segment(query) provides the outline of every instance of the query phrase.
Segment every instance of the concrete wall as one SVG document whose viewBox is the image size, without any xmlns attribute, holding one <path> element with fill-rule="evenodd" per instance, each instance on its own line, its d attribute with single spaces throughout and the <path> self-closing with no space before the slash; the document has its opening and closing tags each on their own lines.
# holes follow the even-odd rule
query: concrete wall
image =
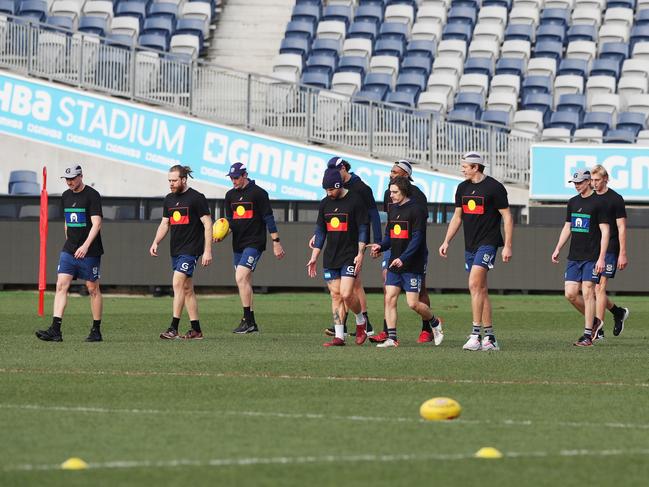
<svg viewBox="0 0 649 487">
<path fill-rule="evenodd" d="M 106 285 L 140 286 L 169 285 L 171 281 L 170 259 L 168 253 L 168 237 L 161 246 L 159 259 L 150 257 L 148 251 L 158 223 L 144 221 L 122 222 L 104 221 L 102 236 L 106 253 L 102 261 L 102 283 Z M 549 261 L 561 228 L 557 227 L 518 226 L 515 230 L 513 261 L 505 266 L 499 259 L 490 275 L 490 289 L 544 291 L 559 291 L 563 289 L 564 263 L 555 266 Z M 312 223 L 286 223 L 278 226 L 287 255 L 283 261 L 276 260 L 270 251 L 265 252 L 255 274 L 255 286 L 324 288 L 321 274 L 314 280 L 306 276 L 305 265 L 310 255 L 307 243 L 313 229 Z M 0 284 L 36 285 L 38 278 L 38 254 L 39 242 L 37 221 L 0 221 L 0 254 L 6 257 L 0 269 Z M 441 259 L 436 252 L 446 230 L 446 225 L 428 225 L 429 256 L 427 286 L 432 289 L 466 289 L 466 275 L 463 262 L 463 239 L 460 234 L 452 244 L 448 260 Z M 610 287 L 612 291 L 649 292 L 646 275 L 649 268 L 649 232 L 645 229 L 629 229 L 628 241 L 629 268 L 619 274 Z M 195 284 L 203 286 L 234 286 L 230 239 L 214 246 L 214 263 L 207 269 L 198 269 L 195 275 Z M 50 222 L 48 249 L 48 284 L 55 284 L 58 255 L 64 239 L 62 222 Z M 368 254 L 363 277 L 366 287 L 380 288 L 381 284 L 380 261 L 371 259 Z M 562 254 L 565 263 L 567 247 Z"/>
</svg>

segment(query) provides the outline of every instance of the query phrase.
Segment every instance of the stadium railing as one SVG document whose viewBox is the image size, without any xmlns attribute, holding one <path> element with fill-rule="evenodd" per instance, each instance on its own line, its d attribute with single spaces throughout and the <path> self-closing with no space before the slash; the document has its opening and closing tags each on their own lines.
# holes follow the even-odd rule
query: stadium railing
<svg viewBox="0 0 649 487">
<path fill-rule="evenodd" d="M 304 142 L 322 144 L 379 158 L 392 159 L 407 158 L 429 169 L 457 173 L 461 155 L 470 149 L 483 152 L 491 163 L 490 174 L 506 183 L 527 185 L 529 181 L 529 147 L 537 136 L 514 135 L 502 126 L 476 121 L 460 124 L 447 122 L 434 112 L 369 100 L 354 102 L 347 96 L 256 74 L 233 71 L 194 57 L 121 44 L 93 35 L 77 33 L 17 17 L 0 18 L 0 66 L 14 72 L 149 104 L 214 121 Z"/>
</svg>

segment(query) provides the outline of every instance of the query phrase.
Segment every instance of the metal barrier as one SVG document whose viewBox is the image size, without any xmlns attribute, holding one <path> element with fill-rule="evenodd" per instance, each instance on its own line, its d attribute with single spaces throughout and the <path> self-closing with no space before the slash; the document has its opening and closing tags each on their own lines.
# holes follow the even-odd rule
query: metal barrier
<svg viewBox="0 0 649 487">
<path fill-rule="evenodd" d="M 260 75 L 238 72 L 181 54 L 159 52 L 134 46 L 117 45 L 96 36 L 66 31 L 18 17 L 0 18 L 0 66 L 13 71 L 78 87 L 163 107 L 202 118 L 310 143 L 319 143 L 385 159 L 406 158 L 434 170 L 457 172 L 461 154 L 469 150 L 476 150 L 486 154 L 492 166 L 489 173 L 507 183 L 527 185 L 529 181 L 529 148 L 534 139 L 510 134 L 507 128 L 481 123 L 465 125 L 443 121 L 437 113 L 377 102 L 352 102 L 348 96 L 291 83 Z"/>
</svg>

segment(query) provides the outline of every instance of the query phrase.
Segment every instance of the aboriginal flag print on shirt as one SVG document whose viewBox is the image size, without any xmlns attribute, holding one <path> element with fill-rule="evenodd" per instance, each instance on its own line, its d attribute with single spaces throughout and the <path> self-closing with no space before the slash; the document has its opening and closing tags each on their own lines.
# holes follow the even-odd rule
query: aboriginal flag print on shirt
<svg viewBox="0 0 649 487">
<path fill-rule="evenodd" d="M 325 215 L 325 220 L 326 224 L 327 232 L 348 232 L 348 215 L 345 213 L 329 213 Z"/>
<path fill-rule="evenodd" d="M 481 196 L 463 196 L 462 201 L 462 207 L 463 213 L 468 214 L 477 214 L 481 215 L 485 213 L 484 198 Z"/>
<path fill-rule="evenodd" d="M 253 202 L 236 202 L 232 203 L 232 207 L 233 219 L 252 219 L 254 215 L 253 208 Z"/>
<path fill-rule="evenodd" d="M 186 225 L 190 223 L 189 214 L 189 207 L 173 207 L 168 210 L 170 216 L 169 221 L 171 225 Z"/>
<path fill-rule="evenodd" d="M 410 234 L 409 229 L 409 221 L 393 221 L 389 222 L 390 228 L 390 239 L 408 239 Z"/>
</svg>

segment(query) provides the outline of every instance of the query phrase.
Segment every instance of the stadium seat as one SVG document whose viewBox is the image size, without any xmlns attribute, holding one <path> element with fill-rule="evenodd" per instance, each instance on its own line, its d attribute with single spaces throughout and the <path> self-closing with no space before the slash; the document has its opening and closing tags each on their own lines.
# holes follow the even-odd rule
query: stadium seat
<svg viewBox="0 0 649 487">
<path fill-rule="evenodd" d="M 492 6 L 499 6 L 503 7 L 508 11 L 511 9 L 512 5 L 512 0 L 483 0 L 482 5 L 483 7 Z"/>
<path fill-rule="evenodd" d="M 580 119 L 579 114 L 575 112 L 565 111 L 559 111 L 551 114 L 550 118 L 550 122 L 548 127 L 553 128 L 564 128 L 569 130 L 571 134 L 576 130 L 580 123 Z"/>
<path fill-rule="evenodd" d="M 490 23 L 484 24 L 479 22 L 474 29 L 473 33 L 472 42 L 479 42 L 484 40 L 489 41 L 493 41 L 497 42 L 499 47 L 503 40 L 504 34 L 504 26 L 499 24 L 494 24 Z"/>
<path fill-rule="evenodd" d="M 354 23 L 358 22 L 371 23 L 375 24 L 376 26 L 380 25 L 383 21 L 384 17 L 384 10 L 382 6 L 376 5 L 359 5 L 356 10 L 354 16 Z"/>
<path fill-rule="evenodd" d="M 612 93 L 607 94 L 599 94 L 595 96 L 588 94 L 588 107 L 590 111 L 597 112 L 603 112 L 610 113 L 614 124 L 616 124 L 617 116 L 620 110 L 619 95 Z"/>
<path fill-rule="evenodd" d="M 582 123 L 580 128 L 594 129 L 598 129 L 605 135 L 613 125 L 613 121 L 611 113 L 601 112 L 585 112 Z"/>
<path fill-rule="evenodd" d="M 184 55 L 185 57 L 180 59 L 186 59 L 187 57 L 196 58 L 200 51 L 201 47 L 199 44 L 199 39 L 196 35 L 178 34 L 174 34 L 171 39 L 170 44 L 170 51 L 175 54 L 180 55 Z"/>
<path fill-rule="evenodd" d="M 530 24 L 517 24 L 509 23 L 505 30 L 504 39 L 505 41 L 512 40 L 526 41 L 530 43 L 534 42 L 535 38 L 534 34 L 535 32 L 534 26 Z"/>
<path fill-rule="evenodd" d="M 156 17 L 165 17 L 170 19 L 175 23 L 176 19 L 178 15 L 178 5 L 168 2 L 162 2 L 160 3 L 154 3 L 150 4 L 148 15 L 149 18 Z M 110 2 L 87 2 L 86 5 L 89 3 L 112 3 Z"/>
<path fill-rule="evenodd" d="M 598 47 L 600 52 L 599 57 L 601 59 L 610 59 L 615 60 L 618 64 L 618 71 L 624 61 L 629 57 L 629 45 L 626 43 L 606 43 Z"/>
<path fill-rule="evenodd" d="M 586 89 L 589 97 L 597 96 L 603 94 L 610 94 L 616 92 L 616 81 L 614 77 L 608 76 L 590 76 L 587 81 L 586 85 Z"/>
<path fill-rule="evenodd" d="M 344 56 L 354 56 L 361 57 L 370 58 L 372 54 L 372 43 L 369 39 L 361 38 L 349 38 L 344 41 L 342 52 Z"/>
<path fill-rule="evenodd" d="M 588 71 L 588 61 L 583 59 L 563 59 L 560 63 L 557 75 L 575 75 L 584 78 Z"/>
<path fill-rule="evenodd" d="M 309 72 L 304 72 L 300 79 L 301 84 L 302 84 L 322 89 L 329 89 L 331 85 L 330 84 L 330 77 L 326 73 L 318 71 L 313 71 Z"/>
<path fill-rule="evenodd" d="M 463 65 L 466 55 L 467 46 L 466 42 L 459 40 L 443 40 L 438 43 L 437 52 L 437 58 L 446 57 L 459 58 Z"/>
<path fill-rule="evenodd" d="M 585 95 L 581 94 L 564 94 L 559 97 L 557 105 L 557 112 L 568 111 L 578 113 L 581 121 L 586 110 L 586 99 Z"/>
<path fill-rule="evenodd" d="M 611 129 L 604 137 L 603 142 L 606 143 L 629 144 L 635 143 L 635 137 L 633 133 L 627 130 L 621 129 Z"/>
<path fill-rule="evenodd" d="M 490 78 L 491 78 L 494 72 L 494 61 L 487 58 L 476 58 L 468 57 L 465 63 L 464 68 L 464 74 L 483 74 Z"/>
<path fill-rule="evenodd" d="M 433 74 L 443 74 L 452 74 L 458 79 L 463 73 L 463 64 L 461 59 L 454 57 L 437 57 L 433 63 Z"/>
<path fill-rule="evenodd" d="M 370 90 L 366 91 L 362 90 L 352 96 L 352 102 L 360 104 L 367 104 L 371 102 L 381 102 L 384 100 L 379 92 Z"/>
<path fill-rule="evenodd" d="M 632 76 L 622 76 L 618 83 L 617 91 L 620 96 L 620 103 L 622 108 L 626 110 L 629 104 L 636 95 L 645 94 L 649 91 L 649 84 L 647 78 Z"/>
<path fill-rule="evenodd" d="M 452 123 L 473 126 L 478 119 L 478 118 L 473 110 L 467 109 L 462 109 L 454 108 L 449 111 L 447 117 L 447 121 Z"/>
<path fill-rule="evenodd" d="M 373 56 L 370 60 L 370 72 L 375 73 L 382 73 L 390 75 L 392 80 L 390 85 L 393 85 L 396 79 L 399 72 L 399 58 L 392 56 L 387 56 L 379 55 L 377 56 Z"/>
<path fill-rule="evenodd" d="M 385 101 L 387 103 L 399 105 L 411 108 L 415 106 L 418 95 L 418 93 L 413 92 L 395 91 L 387 94 Z"/>
<path fill-rule="evenodd" d="M 645 129 L 646 125 L 646 117 L 644 113 L 636 112 L 623 112 L 619 113 L 616 125 L 616 129 L 620 130 L 627 130 L 633 133 L 634 137 L 637 136 L 640 131 Z"/>
<path fill-rule="evenodd" d="M 537 57 L 529 60 L 527 68 L 527 76 L 549 76 L 553 81 L 556 74 L 556 69 L 557 63 L 555 59 L 547 57 Z"/>
<path fill-rule="evenodd" d="M 630 36 L 630 40 L 631 50 L 633 51 L 634 46 L 639 42 L 649 42 L 649 24 L 645 24 L 643 25 L 636 25 L 631 29 Z"/>
<path fill-rule="evenodd" d="M 496 110 L 488 109 L 482 113 L 481 120 L 484 122 L 505 127 L 509 126 L 511 115 L 511 113 L 507 111 L 502 111 Z"/>
<path fill-rule="evenodd" d="M 59 15 L 50 15 L 46 20 L 47 29 L 50 30 L 59 31 L 63 30 L 70 34 L 75 30 L 75 22 L 76 20 L 69 16 Z"/>
<path fill-rule="evenodd" d="M 438 92 L 431 92 L 425 91 L 420 94 L 417 105 L 419 109 L 430 111 L 436 113 L 446 113 L 447 109 L 448 100 L 446 96 L 442 93 Z"/>
<path fill-rule="evenodd" d="M 456 23 L 449 23 L 444 26 L 442 32 L 442 40 L 460 40 L 468 43 L 472 36 L 472 29 L 470 24 Z"/>
<path fill-rule="evenodd" d="M 46 1 L 42 0 L 24 0 L 19 4 L 17 12 L 19 16 L 29 18 L 34 20 L 38 22 L 44 22 L 47 16 L 48 10 L 48 5 Z"/>
<path fill-rule="evenodd" d="M 395 39 L 400 41 L 405 44 L 408 38 L 409 30 L 407 24 L 396 22 L 384 22 L 380 27 L 379 32 L 378 39 Z"/>
<path fill-rule="evenodd" d="M 141 29 L 144 22 L 144 18 L 146 17 L 146 4 L 135 1 L 123 1 L 116 4 L 115 9 L 115 14 L 116 18 L 122 17 L 131 18 L 137 18 Z"/>
<path fill-rule="evenodd" d="M 277 74 L 282 73 L 287 73 L 294 74 L 298 78 L 302 71 L 304 63 L 302 56 L 295 54 L 280 54 L 273 59 L 273 73 Z"/>
<path fill-rule="evenodd" d="M 380 39 L 376 41 L 374 48 L 374 56 L 394 56 L 400 59 L 402 58 L 405 51 L 405 43 L 402 41 L 394 39 Z"/>
<path fill-rule="evenodd" d="M 570 21 L 570 10 L 565 8 L 549 8 L 545 7 L 542 12 L 540 21 L 541 25 L 557 25 L 565 28 L 569 25 Z"/>
<path fill-rule="evenodd" d="M 403 60 L 400 67 L 400 73 L 417 73 L 424 74 L 427 78 L 430 74 L 432 70 L 432 59 L 427 57 L 419 56 L 407 55 Z"/>
<path fill-rule="evenodd" d="M 407 56 L 416 56 L 425 57 L 431 60 L 434 58 L 437 48 L 435 41 L 415 41 L 417 40 L 409 42 L 407 46 L 406 51 Z"/>
<path fill-rule="evenodd" d="M 543 124 L 548 124 L 553 105 L 553 98 L 552 94 L 546 93 L 532 93 L 522 97 L 522 108 L 525 110 L 531 110 L 540 112 L 542 115 Z"/>
<path fill-rule="evenodd" d="M 493 77 L 491 81 L 490 89 L 490 93 L 513 93 L 518 97 L 520 90 L 520 77 L 516 75 L 506 74 L 501 74 Z"/>
<path fill-rule="evenodd" d="M 563 46 L 566 42 L 566 30 L 564 26 L 555 24 L 542 24 L 537 28 L 536 35 L 536 43 L 548 41 L 553 42 L 558 42 Z"/>
<path fill-rule="evenodd" d="M 609 3 L 606 10 L 604 16 L 604 24 L 613 25 L 626 28 L 627 30 L 633 25 L 634 21 L 634 13 L 632 8 L 623 7 L 623 8 L 613 6 Z"/>
<path fill-rule="evenodd" d="M 343 44 L 339 40 L 331 39 L 324 39 L 316 38 L 313 42 L 311 46 L 311 55 L 326 55 L 335 57 L 337 63 L 343 49 Z"/>
<path fill-rule="evenodd" d="M 506 7 L 500 6 L 489 5 L 485 6 L 483 5 L 480 9 L 478 13 L 478 25 L 483 24 L 493 24 L 498 25 L 504 27 L 507 23 L 508 11 Z"/>
<path fill-rule="evenodd" d="M 384 73 L 375 73 L 369 72 L 365 77 L 362 87 L 363 91 L 374 91 L 381 94 L 381 98 L 384 99 L 388 92 L 392 91 L 393 82 L 393 78 L 391 75 Z"/>
<path fill-rule="evenodd" d="M 113 17 L 113 5 L 112 1 L 106 0 L 87 0 L 83 5 L 82 11 L 84 15 L 93 16 L 97 16 L 102 17 L 109 20 Z"/>
<path fill-rule="evenodd" d="M 203 51 L 204 47 L 204 43 L 208 34 L 205 30 L 205 25 L 204 21 L 196 18 L 181 18 L 177 20 L 174 35 L 180 35 L 182 34 L 193 35 L 199 38 L 199 42 L 200 50 Z"/>
<path fill-rule="evenodd" d="M 456 23 L 457 24 L 462 24 L 469 25 L 472 30 L 476 23 L 477 17 L 477 12 L 475 8 L 464 6 L 454 6 L 451 3 L 451 7 L 448 12 L 447 21 L 447 25 Z"/>
<path fill-rule="evenodd" d="M 550 58 L 558 62 L 562 57 L 563 45 L 561 42 L 549 41 L 537 41 L 534 48 L 534 57 L 543 57 Z"/>
<path fill-rule="evenodd" d="M 624 61 L 622 67 L 622 76 L 634 76 L 638 77 L 649 78 L 649 66 L 645 60 L 641 59 L 635 59 L 631 58 Z"/>
<path fill-rule="evenodd" d="M 307 60 L 306 66 L 303 72 L 318 72 L 325 73 L 330 79 L 337 67 L 337 60 L 334 56 L 324 55 L 316 55 L 312 54 Z"/>
<path fill-rule="evenodd" d="M 503 111 L 512 114 L 516 111 L 518 97 L 516 93 L 510 92 L 491 92 L 487 99 L 487 108 L 490 110 Z"/>
<path fill-rule="evenodd" d="M 627 105 L 626 109 L 627 111 L 644 113 L 647 116 L 649 116 L 649 94 L 638 94 L 631 99 Z"/>
<path fill-rule="evenodd" d="M 319 22 L 321 15 L 321 7 L 317 5 L 309 4 L 296 4 L 293 8 L 291 15 L 291 20 L 300 21 L 306 21 L 311 22 L 315 26 Z"/>
<path fill-rule="evenodd" d="M 458 92 L 455 97 L 454 110 L 461 110 L 472 111 L 474 115 L 474 119 L 479 119 L 485 107 L 485 98 L 482 94 L 470 92 Z"/>
<path fill-rule="evenodd" d="M 526 64 L 530 57 L 531 50 L 531 46 L 530 42 L 526 41 L 516 40 L 506 40 L 501 47 L 501 58 L 517 58 L 524 59 Z"/>
<path fill-rule="evenodd" d="M 616 60 L 612 59 L 595 59 L 592 64 L 591 69 L 589 76 L 611 76 L 617 80 L 620 75 L 620 64 Z"/>
<path fill-rule="evenodd" d="M 417 12 L 416 23 L 420 22 L 425 23 L 439 24 L 441 26 L 445 25 L 447 20 L 447 10 L 444 6 L 440 5 L 435 5 L 424 3 L 419 8 Z"/>
<path fill-rule="evenodd" d="M 449 109 L 453 107 L 454 99 L 454 95 L 458 87 L 458 78 L 455 74 L 443 73 L 437 73 L 433 72 L 429 77 L 426 92 L 439 93 L 446 98 L 446 105 Z"/>
<path fill-rule="evenodd" d="M 531 25 L 535 29 L 539 22 L 539 12 L 538 7 L 534 8 L 535 7 L 520 6 L 514 5 L 510 12 L 509 18 L 510 24 L 522 24 Z"/>
<path fill-rule="evenodd" d="M 641 130 L 638 135 L 636 139 L 636 143 L 639 145 L 644 146 L 649 146 L 649 130 Z"/>
<path fill-rule="evenodd" d="M 575 41 L 583 41 L 596 42 L 598 37 L 598 32 L 596 27 L 592 25 L 584 25 L 573 25 L 568 29 L 566 39 L 568 43 Z"/>
<path fill-rule="evenodd" d="M 545 76 L 527 76 L 523 79 L 521 95 L 524 99 L 526 95 L 534 93 L 543 93 L 548 94 L 552 92 L 552 81 L 549 77 Z"/>
<path fill-rule="evenodd" d="M 17 11 L 17 3 L 13 0 L 0 0 L 0 14 L 4 14 L 13 16 L 16 15 Z"/>
<path fill-rule="evenodd" d="M 553 128 L 545 128 L 542 133 L 541 138 L 542 142 L 561 143 L 569 143 L 571 139 L 571 133 L 569 129 L 558 127 Z"/>
<path fill-rule="evenodd" d="M 208 26 L 211 22 L 212 18 L 212 11 L 211 6 L 209 3 L 202 1 L 191 1 L 183 3 L 181 9 L 181 17 L 186 18 L 193 18 L 203 20 Z"/>
<path fill-rule="evenodd" d="M 554 84 L 554 97 L 555 105 L 557 104 L 561 96 L 567 94 L 582 94 L 584 91 L 584 80 L 582 77 L 574 75 L 561 75 L 556 77 Z"/>
<path fill-rule="evenodd" d="M 442 26 L 439 24 L 434 24 L 422 22 L 416 22 L 412 27 L 410 39 L 413 40 L 428 40 L 437 41 L 441 40 L 442 32 Z"/>
<path fill-rule="evenodd" d="M 279 50 L 280 54 L 296 54 L 301 56 L 305 61 L 310 51 L 310 46 L 308 41 L 306 38 L 298 37 L 291 37 L 282 39 Z M 147 18 L 145 21 L 145 32 L 147 23 L 155 19 L 154 18 Z"/>
<path fill-rule="evenodd" d="M 415 9 L 414 5 L 396 4 L 390 4 L 386 6 L 384 17 L 384 22 L 400 22 L 408 25 L 409 29 L 413 24 L 415 16 Z"/>
<path fill-rule="evenodd" d="M 340 60 L 338 67 L 338 72 L 352 72 L 359 73 L 362 79 L 369 70 L 369 58 L 367 57 L 353 56 L 343 55 Z"/>
<path fill-rule="evenodd" d="M 138 39 L 138 44 L 142 47 L 148 48 L 154 50 L 167 51 L 169 47 L 169 37 L 161 34 L 141 34 Z"/>
<path fill-rule="evenodd" d="M 572 12 L 571 18 L 573 26 L 578 25 L 588 25 L 597 28 L 601 25 L 601 9 L 590 7 L 592 6 L 586 6 L 578 5 Z"/>
<path fill-rule="evenodd" d="M 601 44 L 613 42 L 628 42 L 629 38 L 629 31 L 628 27 L 624 27 L 617 25 L 604 24 L 599 28 L 598 38 L 598 42 Z"/>
<path fill-rule="evenodd" d="M 145 20 L 142 33 L 149 34 L 158 34 L 166 36 L 168 40 L 173 35 L 175 28 L 175 22 L 171 18 L 167 17 L 161 17 L 156 16 L 152 17 L 147 17 Z"/>
<path fill-rule="evenodd" d="M 485 57 L 493 61 L 498 58 L 499 54 L 499 47 L 500 45 L 498 41 L 490 39 L 484 40 L 474 40 L 469 46 L 469 57 Z"/>
<path fill-rule="evenodd" d="M 536 110 L 519 110 L 514 115 L 512 126 L 513 129 L 534 134 L 539 134 L 542 130 L 544 126 L 543 119 L 543 113 Z"/>
<path fill-rule="evenodd" d="M 129 16 L 117 16 L 112 19 L 110 26 L 110 30 L 111 34 L 122 35 L 127 35 L 135 38 L 138 37 L 140 29 L 140 23 L 138 18 Z"/>
<path fill-rule="evenodd" d="M 361 89 L 361 80 L 362 82 L 361 74 L 357 72 L 337 72 L 333 75 L 332 82 L 332 90 L 336 92 L 352 96 Z"/>
<path fill-rule="evenodd" d="M 368 39 L 373 43 L 378 35 L 378 27 L 376 24 L 368 22 L 354 22 L 350 27 L 347 37 L 347 39 L 357 38 L 361 38 Z"/>
<path fill-rule="evenodd" d="M 581 128 L 574 131 L 572 139 L 574 143 L 599 144 L 601 144 L 603 140 L 603 133 L 601 130 L 593 128 Z"/>
<path fill-rule="evenodd" d="M 489 79 L 487 75 L 481 74 L 471 74 L 466 72 L 460 77 L 459 84 L 459 90 L 463 92 L 473 92 L 478 93 L 486 97 L 488 91 Z"/>
<path fill-rule="evenodd" d="M 527 61 L 522 58 L 506 58 L 502 57 L 496 62 L 495 74 L 510 74 L 515 75 L 521 77 L 525 75 L 527 67 Z"/>
<path fill-rule="evenodd" d="M 316 31 L 316 36 L 319 38 L 327 38 L 334 39 L 338 40 L 342 42 L 345 39 L 347 31 L 347 26 L 343 21 L 335 20 L 323 20 L 318 23 Z"/>
</svg>

